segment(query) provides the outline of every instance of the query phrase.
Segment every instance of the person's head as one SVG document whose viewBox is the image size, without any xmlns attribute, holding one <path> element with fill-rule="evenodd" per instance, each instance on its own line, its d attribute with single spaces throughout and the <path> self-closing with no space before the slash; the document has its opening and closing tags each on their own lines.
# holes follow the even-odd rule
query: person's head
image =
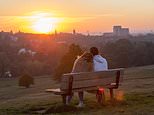
<svg viewBox="0 0 154 115">
<path fill-rule="evenodd" d="M 81 57 L 88 62 L 93 62 L 93 55 L 91 53 L 87 52 L 85 52 Z"/>
<path fill-rule="evenodd" d="M 90 53 L 94 56 L 99 54 L 98 48 L 94 47 L 91 47 L 90 49 Z"/>
</svg>

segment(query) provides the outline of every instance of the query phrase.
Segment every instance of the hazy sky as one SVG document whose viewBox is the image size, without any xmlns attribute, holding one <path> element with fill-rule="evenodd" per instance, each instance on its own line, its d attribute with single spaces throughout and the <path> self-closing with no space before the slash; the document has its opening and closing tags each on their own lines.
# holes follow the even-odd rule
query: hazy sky
<svg viewBox="0 0 154 115">
<path fill-rule="evenodd" d="M 21 30 L 27 32 L 34 32 L 31 28 L 36 20 L 32 20 L 30 17 L 37 14 L 42 13 L 47 13 L 46 17 L 55 18 L 59 20 L 61 20 L 56 22 L 57 26 L 54 28 L 60 31 L 64 31 L 68 32 L 75 28 L 77 31 L 82 32 L 101 32 L 112 31 L 112 26 L 115 25 L 121 25 L 125 27 L 129 27 L 131 30 L 131 32 L 145 32 L 143 31 L 150 32 L 150 30 L 154 30 L 154 0 L 0 0 L 0 30 L 4 30 L 9 31 L 11 30 L 16 31 L 20 29 Z"/>
</svg>

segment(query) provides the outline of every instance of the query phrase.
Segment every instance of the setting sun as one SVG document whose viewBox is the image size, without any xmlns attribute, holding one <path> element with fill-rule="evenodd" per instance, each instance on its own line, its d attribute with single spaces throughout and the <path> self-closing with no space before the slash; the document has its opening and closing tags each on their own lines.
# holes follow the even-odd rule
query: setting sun
<svg viewBox="0 0 154 115">
<path fill-rule="evenodd" d="M 52 31 L 53 31 L 54 27 L 53 28 L 53 23 L 51 19 L 43 18 L 40 19 L 36 22 L 34 23 L 33 28 L 36 32 L 43 33 L 48 33 Z"/>
<path fill-rule="evenodd" d="M 32 22 L 32 27 L 33 31 L 35 31 L 37 33 L 48 33 L 52 32 L 56 29 L 57 25 L 57 24 L 59 21 L 59 19 L 51 16 L 50 14 L 46 13 L 38 13 L 38 14 L 31 16 Z"/>
</svg>

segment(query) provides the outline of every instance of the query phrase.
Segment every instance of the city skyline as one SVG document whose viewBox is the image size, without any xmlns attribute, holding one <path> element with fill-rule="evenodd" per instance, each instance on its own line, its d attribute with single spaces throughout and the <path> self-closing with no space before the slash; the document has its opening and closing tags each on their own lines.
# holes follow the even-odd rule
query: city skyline
<svg viewBox="0 0 154 115">
<path fill-rule="evenodd" d="M 100 1 L 88 0 L 76 0 L 72 1 L 62 0 L 57 1 L 55 0 L 26 0 L 28 1 L 20 0 L 0 0 L 0 20 L 1 18 L 0 26 L 0 30 L 9 31 L 11 30 L 16 32 L 20 30 L 24 32 L 35 33 L 48 33 L 50 29 L 53 33 L 56 29 L 59 32 L 70 32 L 74 29 L 81 33 L 85 33 L 88 31 L 89 33 L 98 32 L 108 32 L 112 30 L 112 25 L 121 25 L 124 27 L 129 27 L 131 32 L 147 32 L 154 31 L 154 21 L 153 23 L 154 17 L 154 0 L 123 0 L 125 1 L 117 0 Z"/>
</svg>

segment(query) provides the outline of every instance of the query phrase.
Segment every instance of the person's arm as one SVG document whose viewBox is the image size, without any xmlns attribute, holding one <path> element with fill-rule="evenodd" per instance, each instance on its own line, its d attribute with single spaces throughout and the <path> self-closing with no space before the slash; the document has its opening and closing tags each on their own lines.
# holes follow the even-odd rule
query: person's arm
<svg viewBox="0 0 154 115">
<path fill-rule="evenodd" d="M 75 72 L 76 64 L 77 59 L 76 59 L 73 65 L 72 72 L 70 73 L 74 73 Z"/>
</svg>

